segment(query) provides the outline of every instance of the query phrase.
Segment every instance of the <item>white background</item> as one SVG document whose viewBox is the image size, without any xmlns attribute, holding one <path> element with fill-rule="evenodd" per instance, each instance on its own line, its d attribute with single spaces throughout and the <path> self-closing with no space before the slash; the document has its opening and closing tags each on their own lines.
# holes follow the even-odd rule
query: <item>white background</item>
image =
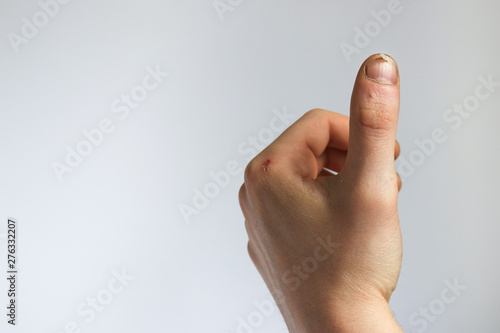
<svg viewBox="0 0 500 333">
<path fill-rule="evenodd" d="M 401 0 L 400 10 L 355 53 L 346 58 L 341 49 L 342 42 L 355 46 L 355 28 L 363 29 L 375 19 L 369 12 L 386 9 L 390 1 L 231 1 L 233 10 L 218 14 L 211 1 L 69 1 L 45 18 L 39 2 L 0 0 L 0 184 L 1 332 L 176 332 L 287 332 L 277 308 L 261 314 L 254 303 L 264 304 L 271 297 L 246 252 L 247 237 L 236 196 L 249 155 L 237 150 L 269 125 L 276 112 L 285 110 L 297 118 L 310 109 L 319 107 L 347 114 L 354 77 L 364 59 L 373 53 L 386 52 L 398 61 L 401 77 L 401 106 L 398 139 L 402 147 L 401 159 L 420 162 L 404 181 L 399 206 L 404 242 L 404 261 L 398 286 L 390 303 L 405 332 L 494 332 L 500 329 L 498 294 L 500 273 L 497 255 L 500 250 L 498 127 L 500 120 L 500 86 L 455 128 L 442 115 L 474 94 L 480 76 L 500 82 L 499 3 L 494 1 L 459 2 L 455 1 Z M 18 314 L 16 327 L 7 324 L 6 242 L 5 235 L 8 216 L 18 220 Z M 59 182 L 52 163 L 65 163 L 67 148 L 74 149 L 85 138 L 81 131 L 94 129 L 107 117 L 114 129 Z M 202 190 L 212 179 L 209 172 L 220 172 L 234 159 L 241 169 L 188 223 L 179 210 L 182 205 L 193 205 L 194 189 Z M 111 104 L 141 84 L 149 68 L 170 73 L 122 120 Z M 448 140 L 436 145 L 429 157 L 419 152 L 415 140 L 429 139 L 435 128 L 443 128 Z M 456 280 L 467 288 L 443 309 L 440 298 L 447 281 Z M 91 318 L 76 311 L 98 295 L 113 297 Z M 106 291 L 115 270 L 135 277 L 117 294 Z M 20 39 L 26 21 L 34 23 L 34 15 L 41 26 L 20 44 L 11 41 L 15 33 Z M 432 304 L 437 315 L 423 324 L 419 310 Z M 254 326 L 238 328 L 242 320 Z"/>
</svg>

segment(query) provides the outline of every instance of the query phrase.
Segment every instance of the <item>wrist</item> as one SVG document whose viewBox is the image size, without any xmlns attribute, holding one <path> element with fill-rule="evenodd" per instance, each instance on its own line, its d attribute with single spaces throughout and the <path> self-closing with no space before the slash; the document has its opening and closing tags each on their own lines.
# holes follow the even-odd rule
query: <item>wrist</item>
<svg viewBox="0 0 500 333">
<path fill-rule="evenodd" d="M 388 302 L 382 297 L 373 300 L 363 299 L 356 300 L 343 298 L 342 301 L 326 305 L 316 303 L 314 306 L 306 305 L 307 309 L 294 313 L 300 313 L 304 315 L 300 319 L 295 316 L 294 325 L 290 331 L 294 333 L 313 333 L 322 332 L 349 333 L 353 332 L 360 333 L 368 332 L 373 333 L 382 332 L 387 333 L 398 332 L 403 332 L 393 315 Z"/>
<path fill-rule="evenodd" d="M 385 299 L 381 298 L 381 300 L 361 302 L 355 302 L 349 306 L 345 304 L 338 304 L 331 309 L 332 312 L 327 319 L 329 321 L 326 326 L 327 332 L 346 333 L 351 332 L 362 333 L 366 332 L 375 333 L 379 332 L 390 333 L 403 332 L 399 325 L 395 319 L 389 305 Z"/>
</svg>

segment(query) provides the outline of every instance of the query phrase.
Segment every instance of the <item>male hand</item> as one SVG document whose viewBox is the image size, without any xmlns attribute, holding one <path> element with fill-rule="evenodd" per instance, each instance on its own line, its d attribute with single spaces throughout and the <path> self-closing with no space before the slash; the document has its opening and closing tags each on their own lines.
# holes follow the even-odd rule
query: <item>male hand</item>
<svg viewBox="0 0 500 333">
<path fill-rule="evenodd" d="M 356 79 L 351 100 L 350 117 L 319 109 L 309 111 L 250 162 L 245 171 L 245 181 L 240 190 L 239 197 L 249 238 L 248 249 L 250 256 L 274 297 L 284 317 L 290 332 L 402 332 L 391 312 L 388 302 L 396 286 L 401 267 L 402 247 L 397 202 L 401 181 L 396 172 L 394 160 L 399 154 L 399 145 L 396 141 L 400 89 L 397 65 L 393 59 L 385 55 L 378 54 L 370 57 L 363 63 Z M 337 175 L 327 172 L 323 168 L 335 171 Z"/>
</svg>

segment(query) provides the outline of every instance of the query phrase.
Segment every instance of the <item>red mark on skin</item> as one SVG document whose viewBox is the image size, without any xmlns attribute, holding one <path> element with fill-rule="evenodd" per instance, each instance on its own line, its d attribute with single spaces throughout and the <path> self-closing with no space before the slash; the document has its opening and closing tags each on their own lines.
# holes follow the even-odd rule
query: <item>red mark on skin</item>
<svg viewBox="0 0 500 333">
<path fill-rule="evenodd" d="M 264 162 L 263 167 L 264 171 L 267 171 L 269 166 L 271 162 L 270 159 L 268 159 Z"/>
</svg>

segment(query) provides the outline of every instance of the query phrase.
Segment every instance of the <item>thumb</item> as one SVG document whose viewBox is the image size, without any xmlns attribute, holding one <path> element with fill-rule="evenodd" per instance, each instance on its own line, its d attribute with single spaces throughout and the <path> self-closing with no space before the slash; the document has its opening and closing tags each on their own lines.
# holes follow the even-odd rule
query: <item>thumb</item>
<svg viewBox="0 0 500 333">
<path fill-rule="evenodd" d="M 359 71 L 354 86 L 351 101 L 349 131 L 349 146 L 344 171 L 358 179 L 379 184 L 380 181 L 393 180 L 397 185 L 397 178 L 394 161 L 394 156 L 400 97 L 399 74 L 396 62 L 390 57 L 384 54 L 377 54 L 371 56 L 364 62 Z"/>
</svg>

